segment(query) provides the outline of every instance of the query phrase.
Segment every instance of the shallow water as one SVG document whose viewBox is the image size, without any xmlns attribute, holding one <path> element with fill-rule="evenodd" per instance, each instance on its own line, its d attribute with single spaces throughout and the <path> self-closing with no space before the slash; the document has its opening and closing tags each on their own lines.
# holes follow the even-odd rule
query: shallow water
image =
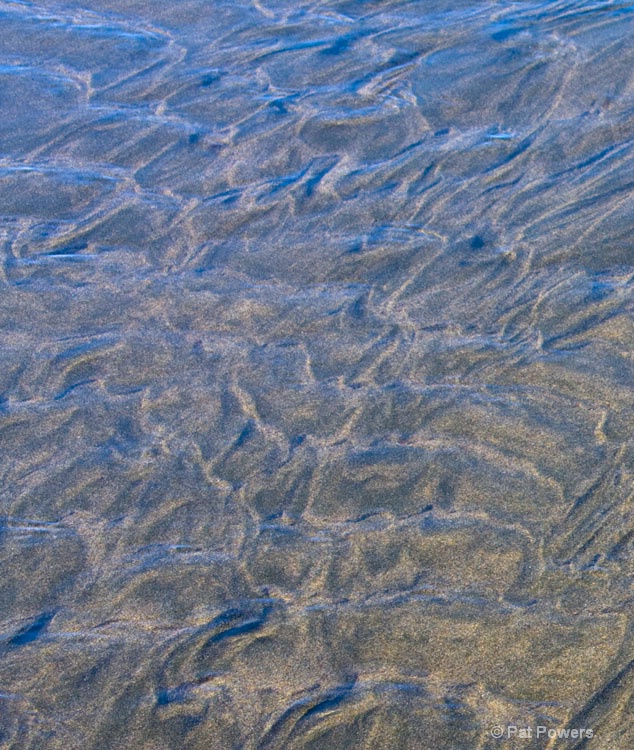
<svg viewBox="0 0 634 750">
<path fill-rule="evenodd" d="M 632 626 L 634 438 L 634 201 L 634 3 L 615 2 L 442 0 L 365 2 L 124 2 L 0 2 L 0 190 L 2 362 L 0 388 L 1 499 L 0 512 L 0 746 L 4 748 L 264 750 L 570 748 L 630 748 L 633 742 L 634 640 Z M 536 727 L 593 730 L 594 738 L 551 740 Z M 533 737 L 509 736 L 508 725 L 532 729 Z"/>
</svg>

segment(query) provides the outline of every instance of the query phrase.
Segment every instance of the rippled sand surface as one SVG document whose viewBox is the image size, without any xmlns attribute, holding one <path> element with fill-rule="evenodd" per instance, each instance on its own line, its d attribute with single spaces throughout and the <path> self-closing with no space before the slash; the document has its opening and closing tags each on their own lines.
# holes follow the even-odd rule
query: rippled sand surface
<svg viewBox="0 0 634 750">
<path fill-rule="evenodd" d="M 624 750 L 634 744 L 634 642 L 632 622 L 634 559 L 634 197 L 634 5 L 622 2 L 501 0 L 176 2 L 107 0 L 38 4 L 0 0 L 1 471 L 0 536 L 0 747 L 12 750 L 267 750 L 589 748 Z M 494 727 L 592 728 L 593 739 L 492 738 Z"/>
</svg>

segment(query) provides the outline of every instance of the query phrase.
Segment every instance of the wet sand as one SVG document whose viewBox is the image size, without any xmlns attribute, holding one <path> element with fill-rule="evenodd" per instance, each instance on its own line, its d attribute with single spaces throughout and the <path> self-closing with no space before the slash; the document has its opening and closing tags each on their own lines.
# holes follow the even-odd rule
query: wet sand
<svg viewBox="0 0 634 750">
<path fill-rule="evenodd" d="M 633 7 L 619 2 L 252 2 L 0 3 L 1 492 L 0 499 L 0 747 L 10 749 L 260 750 L 572 748 L 624 750 L 634 743 L 633 541 L 634 405 Z M 537 726 L 553 730 L 592 729 L 593 738 L 535 736 Z M 508 727 L 533 729 L 533 737 L 510 736 Z"/>
</svg>

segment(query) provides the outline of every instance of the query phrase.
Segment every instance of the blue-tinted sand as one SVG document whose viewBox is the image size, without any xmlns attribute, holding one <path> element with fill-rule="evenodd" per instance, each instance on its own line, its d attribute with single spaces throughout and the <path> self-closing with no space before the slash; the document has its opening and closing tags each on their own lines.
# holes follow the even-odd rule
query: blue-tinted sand
<svg viewBox="0 0 634 750">
<path fill-rule="evenodd" d="M 217 1 L 0 2 L 0 746 L 9 750 L 470 750 L 549 748 L 624 750 L 634 746 L 632 591 L 634 572 L 634 15 L 628 2 L 564 0 Z M 550 740 L 535 728 L 593 731 L 594 738 Z M 491 735 L 494 726 L 533 729 L 531 739 Z"/>
</svg>

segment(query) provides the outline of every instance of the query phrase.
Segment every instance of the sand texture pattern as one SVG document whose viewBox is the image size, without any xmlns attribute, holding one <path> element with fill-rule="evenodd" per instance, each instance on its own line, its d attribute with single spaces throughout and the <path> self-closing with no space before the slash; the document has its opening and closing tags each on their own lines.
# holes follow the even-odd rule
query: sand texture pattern
<svg viewBox="0 0 634 750">
<path fill-rule="evenodd" d="M 29 2 L 0 0 L 0 748 L 6 750 L 627 750 L 634 746 L 634 192 L 634 5 L 614 0 L 339 0 Z M 494 726 L 591 731 L 593 737 L 492 737 Z"/>
</svg>

